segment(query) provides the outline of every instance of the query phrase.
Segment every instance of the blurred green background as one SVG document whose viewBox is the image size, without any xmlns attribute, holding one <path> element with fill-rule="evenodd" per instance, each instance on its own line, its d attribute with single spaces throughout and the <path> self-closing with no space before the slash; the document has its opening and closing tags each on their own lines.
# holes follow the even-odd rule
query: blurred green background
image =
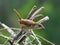
<svg viewBox="0 0 60 45">
<path fill-rule="evenodd" d="M 50 41 L 56 44 L 56 45 L 60 45 L 60 0 L 0 0 L 0 21 L 2 22 L 10 27 L 20 27 L 20 26 L 17 20 L 18 18 L 13 11 L 14 7 L 15 8 L 19 11 L 21 16 L 24 18 L 26 17 L 33 6 L 36 5 L 39 9 L 39 7 L 44 6 L 45 8 L 42 13 L 43 13 L 44 16 L 48 15 L 50 18 L 50 20 L 44 23 L 45 29 L 39 30 L 35 30 L 35 34 L 36 32 L 37 34 L 42 36 L 49 40 Z M 42 44 L 45 45 L 51 45 L 46 43 L 47 42 L 42 41 Z M 1 41 L 0 40 L 0 42 L 1 42 Z"/>
</svg>

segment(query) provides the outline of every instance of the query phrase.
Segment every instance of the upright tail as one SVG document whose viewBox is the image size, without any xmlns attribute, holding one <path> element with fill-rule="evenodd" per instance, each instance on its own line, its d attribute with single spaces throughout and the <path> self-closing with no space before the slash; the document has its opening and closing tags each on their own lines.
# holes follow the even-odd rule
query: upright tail
<svg viewBox="0 0 60 45">
<path fill-rule="evenodd" d="M 15 12 L 19 19 L 21 19 L 21 17 L 19 13 L 16 9 L 13 9 L 14 13 Z"/>
</svg>

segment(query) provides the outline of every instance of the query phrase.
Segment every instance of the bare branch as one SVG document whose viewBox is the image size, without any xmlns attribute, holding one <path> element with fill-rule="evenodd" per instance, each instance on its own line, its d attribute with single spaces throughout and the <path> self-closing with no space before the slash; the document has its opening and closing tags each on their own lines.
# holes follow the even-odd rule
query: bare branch
<svg viewBox="0 0 60 45">
<path fill-rule="evenodd" d="M 20 42 L 21 44 L 20 40 L 21 42 L 21 38 L 22 40 L 26 35 L 28 33 L 26 33 L 20 37 L 19 38 L 15 43 L 14 41 L 14 44 L 18 44 Z"/>
<path fill-rule="evenodd" d="M 6 39 L 6 41 L 3 45 L 8 41 L 11 45 L 12 44 L 11 39 L 13 38 L 9 37 L 8 37 L 0 33 L 0 37 L 4 37 L 2 38 Z"/>
<path fill-rule="evenodd" d="M 0 37 L 2 37 L 8 40 L 11 39 L 11 38 L 4 35 L 0 33 Z"/>
<path fill-rule="evenodd" d="M 48 20 L 49 20 L 49 17 L 47 16 L 43 18 L 36 23 L 43 23 Z"/>
<path fill-rule="evenodd" d="M 7 28 L 7 30 L 14 38 L 16 35 L 12 29 L 11 29 L 6 25 L 0 22 L 0 26 L 1 24 L 6 30 Z"/>
<path fill-rule="evenodd" d="M 55 44 L 44 38 L 41 36 L 37 35 L 35 35 L 48 43 L 52 44 L 50 45 L 55 45 Z"/>
<path fill-rule="evenodd" d="M 45 7 L 42 7 L 40 8 L 34 12 L 30 18 L 31 19 L 37 14 L 41 11 L 43 11 L 41 10 Z"/>
<path fill-rule="evenodd" d="M 30 41 L 29 37 L 27 37 L 24 42 L 24 45 L 32 45 L 32 43 Z"/>
<path fill-rule="evenodd" d="M 28 20 L 32 15 L 37 9 L 38 8 L 34 5 L 30 12 L 29 13 L 27 17 Z"/>
<path fill-rule="evenodd" d="M 9 29 L 13 29 L 17 31 L 21 31 L 21 28 L 11 28 Z M 1 29 L 0 30 L 1 31 L 5 29 L 7 28 L 3 28 Z"/>
<path fill-rule="evenodd" d="M 39 14 L 35 16 L 30 20 L 35 20 L 33 19 L 37 18 L 44 16 L 41 14 Z"/>
<path fill-rule="evenodd" d="M 40 40 L 39 42 L 39 39 L 35 34 L 31 28 L 32 36 L 35 40 L 36 39 L 39 44 L 37 45 L 42 45 L 41 42 Z"/>
<path fill-rule="evenodd" d="M 42 17 L 44 16 L 41 14 L 39 14 L 35 16 L 35 18 Z"/>
</svg>

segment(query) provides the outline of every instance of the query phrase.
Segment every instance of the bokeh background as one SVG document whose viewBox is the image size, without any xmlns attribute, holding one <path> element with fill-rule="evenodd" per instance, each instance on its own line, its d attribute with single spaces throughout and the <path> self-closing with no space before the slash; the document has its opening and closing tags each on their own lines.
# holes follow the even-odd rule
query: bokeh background
<svg viewBox="0 0 60 45">
<path fill-rule="evenodd" d="M 50 20 L 44 23 L 45 29 L 37 30 L 34 31 L 35 33 L 44 37 L 50 41 L 56 44 L 56 45 L 60 45 L 60 0 L 0 0 L 0 21 L 9 26 L 10 27 L 20 27 L 20 26 L 17 20 L 18 18 L 13 11 L 14 7 L 15 8 L 19 11 L 17 12 L 20 12 L 20 14 L 23 18 L 27 18 L 26 17 L 33 6 L 36 5 L 39 9 L 39 7 L 44 6 L 45 8 L 42 12 L 44 16 L 48 15 L 50 18 Z M 45 43 L 47 42 L 42 41 L 42 44 L 45 45 L 51 45 L 47 43 Z M 1 40 L 0 42 L 1 44 Z M 1 27 L 0 26 L 0 28 L 1 28 Z"/>
</svg>

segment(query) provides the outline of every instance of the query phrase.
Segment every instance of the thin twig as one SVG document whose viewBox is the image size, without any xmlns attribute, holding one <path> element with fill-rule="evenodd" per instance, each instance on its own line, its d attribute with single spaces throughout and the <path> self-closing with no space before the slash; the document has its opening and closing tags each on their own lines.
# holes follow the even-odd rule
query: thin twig
<svg viewBox="0 0 60 45">
<path fill-rule="evenodd" d="M 38 37 L 36 37 L 36 36 L 32 29 L 31 30 L 33 36 L 32 37 L 36 39 L 39 44 L 37 45 L 42 45 L 41 42 L 41 40 L 40 42 Z"/>
<path fill-rule="evenodd" d="M 22 29 L 20 28 L 11 28 L 11 27 L 9 28 L 17 31 L 20 31 Z M 0 31 L 7 29 L 5 28 L 1 28 Z"/>
<path fill-rule="evenodd" d="M 29 39 L 29 38 L 28 36 L 25 40 L 24 45 L 28 45 L 28 44 L 32 45 L 32 44 Z"/>
<path fill-rule="evenodd" d="M 35 35 L 48 43 L 52 44 L 50 45 L 55 45 L 55 44 L 44 38 L 41 36 L 37 35 Z"/>
<path fill-rule="evenodd" d="M 43 9 L 45 7 L 42 7 L 40 8 L 34 12 L 30 18 L 31 19 Z"/>
<path fill-rule="evenodd" d="M 35 16 L 35 18 L 42 17 L 44 16 L 41 14 L 39 14 Z"/>
<path fill-rule="evenodd" d="M 50 19 L 48 18 L 50 17 L 46 16 L 45 17 L 38 21 L 38 23 L 43 23 L 48 20 Z"/>
<path fill-rule="evenodd" d="M 32 15 L 37 9 L 38 8 L 34 5 L 30 12 L 29 13 L 27 17 L 28 20 Z"/>
<path fill-rule="evenodd" d="M 0 33 L 0 36 L 8 40 L 11 39 L 13 38 L 11 38 L 6 36 Z"/>
<path fill-rule="evenodd" d="M 7 30 L 11 35 L 11 36 L 15 37 L 16 35 L 12 29 L 11 29 L 6 25 L 0 22 L 1 27 L 2 25 L 6 30 L 7 28 Z"/>
<path fill-rule="evenodd" d="M 34 19 L 44 16 L 42 14 L 39 14 L 35 16 L 31 19 L 34 20 Z"/>
<path fill-rule="evenodd" d="M 11 45 L 12 44 L 11 41 L 12 38 L 10 37 L 8 37 L 0 33 L 0 37 L 3 37 L 5 40 L 6 38 L 6 40 L 3 45 L 7 43 L 8 41 Z"/>
<path fill-rule="evenodd" d="M 14 44 L 18 44 L 19 42 L 27 33 L 26 33 L 20 37 L 15 43 L 14 41 Z"/>
</svg>

